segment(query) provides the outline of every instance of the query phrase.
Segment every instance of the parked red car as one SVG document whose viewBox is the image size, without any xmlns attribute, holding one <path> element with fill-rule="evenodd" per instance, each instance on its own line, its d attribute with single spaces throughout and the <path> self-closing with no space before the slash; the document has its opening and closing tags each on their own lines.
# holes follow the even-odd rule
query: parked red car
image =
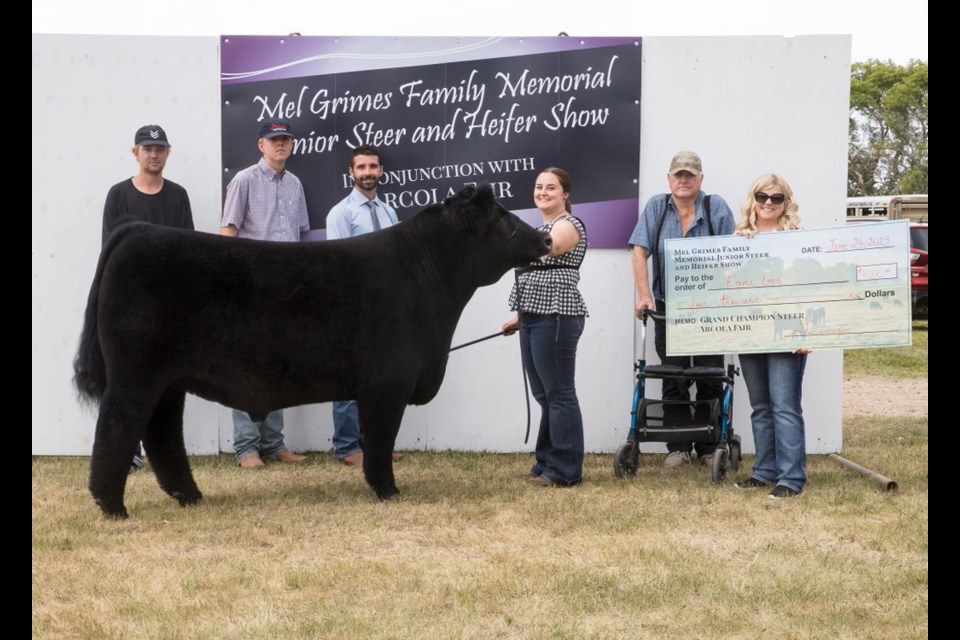
<svg viewBox="0 0 960 640">
<path fill-rule="evenodd" d="M 928 318 L 928 222 L 911 222 L 910 227 L 911 244 L 910 255 L 912 312 L 915 318 Z"/>
</svg>

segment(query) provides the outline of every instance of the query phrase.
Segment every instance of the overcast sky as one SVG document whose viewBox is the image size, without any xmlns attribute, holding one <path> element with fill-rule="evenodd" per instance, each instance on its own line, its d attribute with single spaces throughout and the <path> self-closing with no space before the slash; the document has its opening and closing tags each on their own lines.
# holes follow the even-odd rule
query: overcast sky
<svg viewBox="0 0 960 640">
<path fill-rule="evenodd" d="M 476 3 L 453 0 L 367 0 L 337 3 L 330 0 L 291 0 L 272 2 L 249 0 L 160 0 L 154 3 L 131 0 L 34 0 L 32 4 L 32 33 L 160 35 L 279 35 L 297 31 L 303 35 L 438 36 L 552 36 L 564 31 L 573 36 L 783 35 L 852 34 L 852 62 L 875 58 L 905 64 L 911 59 L 927 60 L 927 3 L 896 0 L 587 0 L 548 2 L 521 0 L 482 0 Z"/>
</svg>

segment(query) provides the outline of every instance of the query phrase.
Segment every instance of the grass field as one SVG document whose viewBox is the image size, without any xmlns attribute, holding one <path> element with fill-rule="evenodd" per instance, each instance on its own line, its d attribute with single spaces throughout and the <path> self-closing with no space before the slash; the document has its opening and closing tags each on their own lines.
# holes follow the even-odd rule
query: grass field
<svg viewBox="0 0 960 640">
<path fill-rule="evenodd" d="M 845 421 L 843 456 L 898 481 L 899 491 L 890 493 L 825 456 L 809 456 L 809 487 L 801 498 L 773 502 L 761 491 L 735 490 L 732 475 L 721 485 L 712 484 L 708 469 L 696 465 L 674 472 L 662 469 L 662 455 L 644 455 L 636 478 L 615 479 L 609 455 L 588 455 L 583 485 L 572 489 L 542 489 L 525 485 L 518 476 L 530 467 L 530 454 L 409 452 L 397 466 L 400 499 L 378 503 L 358 472 L 316 455 L 305 467 L 273 465 L 258 473 L 237 469 L 230 455 L 192 457 L 195 478 L 206 496 L 202 506 L 182 509 L 161 492 L 149 470 L 131 475 L 126 494 L 132 519 L 119 523 L 101 518 L 86 489 L 87 458 L 33 458 L 32 631 L 33 639 L 345 639 L 722 639 L 916 639 L 928 637 L 928 443 L 926 418 L 872 417 Z M 908 348 L 851 350 L 844 373 L 876 373 L 879 363 L 901 376 L 926 376 L 926 326 Z M 747 455 L 739 474 L 747 472 L 753 458 Z"/>
<path fill-rule="evenodd" d="M 927 378 L 928 352 L 928 321 L 913 321 L 911 346 L 875 349 L 854 349 L 844 351 L 844 374 L 921 378 Z"/>
</svg>

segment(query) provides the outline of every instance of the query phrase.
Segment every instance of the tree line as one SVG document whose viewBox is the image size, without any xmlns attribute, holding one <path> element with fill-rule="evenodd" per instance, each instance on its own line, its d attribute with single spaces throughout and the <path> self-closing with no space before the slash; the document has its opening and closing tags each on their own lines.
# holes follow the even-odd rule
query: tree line
<svg viewBox="0 0 960 640">
<path fill-rule="evenodd" d="M 852 64 L 851 73 L 848 172 L 848 196 L 887 195 L 928 192 L 928 66 L 926 62 L 911 60 L 906 66 L 872 59 Z"/>
</svg>

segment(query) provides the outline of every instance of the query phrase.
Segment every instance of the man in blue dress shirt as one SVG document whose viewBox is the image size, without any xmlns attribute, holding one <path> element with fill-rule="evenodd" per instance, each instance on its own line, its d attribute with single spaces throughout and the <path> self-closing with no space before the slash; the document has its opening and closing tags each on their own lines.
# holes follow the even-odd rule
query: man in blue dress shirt
<svg viewBox="0 0 960 640">
<path fill-rule="evenodd" d="M 378 148 L 372 145 L 363 145 L 355 148 L 352 153 L 351 164 L 347 171 L 354 182 L 354 187 L 344 199 L 332 207 L 326 218 L 326 236 L 328 240 L 346 238 L 380 230 L 396 224 L 398 220 L 395 210 L 388 204 L 377 197 L 377 186 L 383 171 Z M 357 404 L 355 400 L 333 402 L 333 414 L 334 428 L 333 441 L 335 458 L 341 463 L 349 466 L 362 467 L 363 457 L 361 434 Z M 394 452 L 394 460 L 398 460 L 400 456 Z"/>
</svg>

